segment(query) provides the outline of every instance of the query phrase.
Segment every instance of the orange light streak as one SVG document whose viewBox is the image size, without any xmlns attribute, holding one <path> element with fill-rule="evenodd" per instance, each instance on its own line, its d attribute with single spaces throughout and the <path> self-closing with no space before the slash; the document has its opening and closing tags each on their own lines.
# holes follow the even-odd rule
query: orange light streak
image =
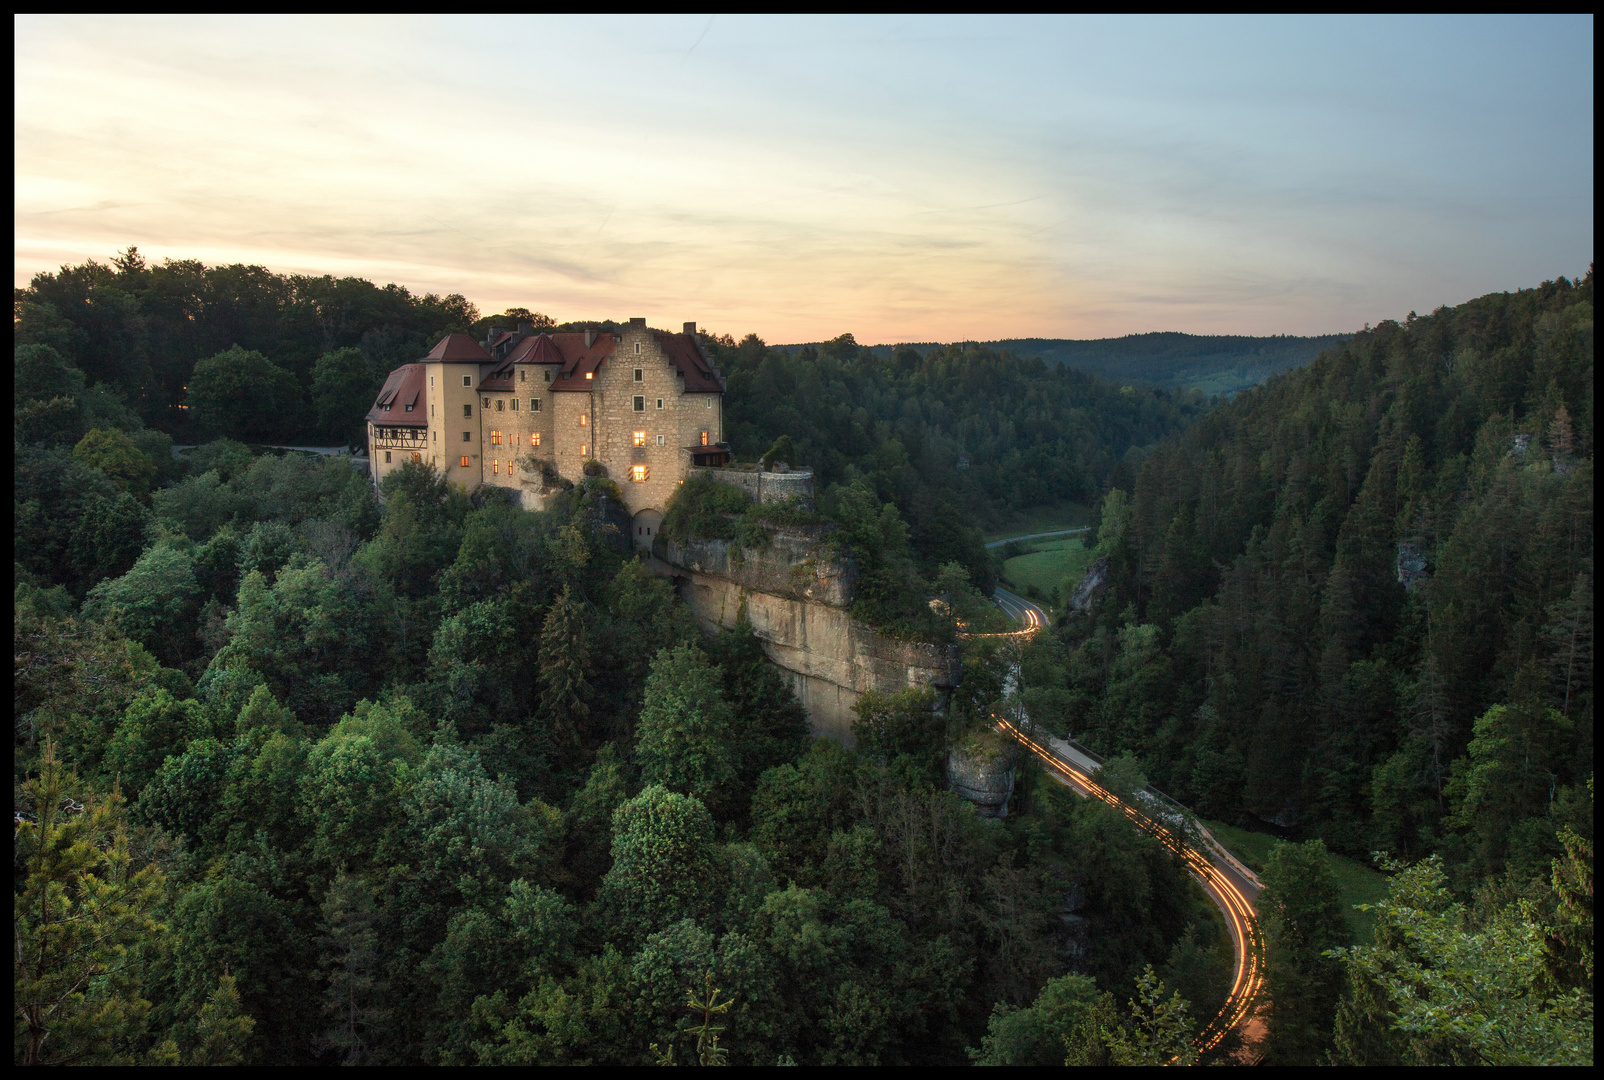
<svg viewBox="0 0 1604 1080">
<path fill-rule="evenodd" d="M 1136 825 L 1182 857 L 1191 872 L 1225 916 L 1232 935 L 1236 962 L 1232 990 L 1221 1010 L 1193 1041 L 1198 1050 L 1206 1051 L 1218 1045 L 1226 1033 L 1244 1021 L 1253 1008 L 1264 981 L 1262 970 L 1263 941 L 1251 901 L 1206 855 L 1187 845 L 1166 827 L 1124 803 L 1069 762 L 1035 742 L 1007 720 L 995 717 L 999 725 L 1046 763 L 1061 781 L 1118 809 Z"/>
</svg>

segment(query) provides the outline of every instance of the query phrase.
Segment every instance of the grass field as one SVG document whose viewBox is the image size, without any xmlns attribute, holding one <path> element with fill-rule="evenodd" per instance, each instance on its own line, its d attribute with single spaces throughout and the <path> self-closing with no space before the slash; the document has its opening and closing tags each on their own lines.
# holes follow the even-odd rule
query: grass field
<svg viewBox="0 0 1604 1080">
<path fill-rule="evenodd" d="M 1061 596 L 1077 587 L 1091 557 L 1091 552 L 1080 536 L 1029 542 L 1032 552 L 1008 560 L 1004 563 L 1003 572 L 1006 580 L 1022 589 L 1033 586 L 1046 598 L 1055 587 L 1060 589 Z"/>
<path fill-rule="evenodd" d="M 1355 943 L 1366 943 L 1370 941 L 1375 921 L 1373 913 L 1352 910 L 1354 904 L 1373 903 L 1387 895 L 1388 877 L 1352 859 L 1332 854 L 1330 859 L 1339 890 L 1339 900 L 1345 912 Z M 1275 837 L 1206 820 L 1204 823 L 1223 845 L 1257 873 L 1262 870 L 1274 845 L 1284 842 Z"/>
<path fill-rule="evenodd" d="M 1000 530 L 983 534 L 985 542 L 1045 532 L 1079 528 L 1090 524 L 1093 510 L 1090 506 L 1070 502 L 1025 511 L 1015 522 Z"/>
</svg>

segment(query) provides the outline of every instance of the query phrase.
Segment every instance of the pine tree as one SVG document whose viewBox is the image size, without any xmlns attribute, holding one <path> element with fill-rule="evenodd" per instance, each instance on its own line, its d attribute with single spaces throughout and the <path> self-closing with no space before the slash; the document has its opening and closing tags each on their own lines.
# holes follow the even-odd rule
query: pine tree
<svg viewBox="0 0 1604 1080">
<path fill-rule="evenodd" d="M 382 1027 L 383 1012 L 376 1005 L 380 964 L 375 902 L 359 877 L 342 872 L 332 883 L 322 906 L 323 926 L 323 948 L 320 964 L 329 981 L 323 995 L 323 1011 L 333 1022 L 316 1041 L 318 1048 L 339 1051 L 341 1065 L 360 1065 L 371 1056 L 370 1037 Z"/>
<path fill-rule="evenodd" d="M 37 777 L 24 784 L 25 800 L 33 809 L 17 813 L 14 848 L 19 884 L 14 896 L 14 1013 L 17 1031 L 14 1053 L 17 1064 L 111 1064 L 125 1061 L 124 1038 L 141 1031 L 150 1003 L 139 996 L 132 949 L 141 940 L 166 932 L 152 915 L 163 891 L 164 875 L 153 865 L 134 871 L 118 793 L 102 799 L 81 793 L 76 777 L 59 761 L 53 741 L 45 741 Z"/>
<path fill-rule="evenodd" d="M 547 616 L 542 631 L 540 650 L 540 705 L 543 716 L 551 724 L 559 742 L 571 745 L 577 742 L 590 715 L 590 653 L 587 630 L 587 615 L 584 605 L 570 586 L 565 586 Z"/>
</svg>

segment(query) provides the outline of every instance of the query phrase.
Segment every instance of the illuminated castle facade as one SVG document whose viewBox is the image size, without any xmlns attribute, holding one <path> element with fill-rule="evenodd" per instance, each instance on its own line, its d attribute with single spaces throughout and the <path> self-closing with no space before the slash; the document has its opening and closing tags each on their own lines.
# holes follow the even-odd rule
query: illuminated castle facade
<svg viewBox="0 0 1604 1080">
<path fill-rule="evenodd" d="M 621 489 L 637 543 L 646 546 L 656 532 L 665 503 L 693 465 L 723 465 L 729 458 L 723 431 L 724 380 L 700 345 L 694 322 L 678 334 L 651 329 L 639 317 L 618 330 L 537 334 L 528 322 L 513 331 L 495 331 L 482 343 L 461 332 L 445 336 L 425 357 L 392 371 L 366 417 L 370 460 L 375 483 L 408 461 L 428 461 L 451 482 L 471 490 L 485 484 L 516 491 L 526 509 L 540 509 L 557 479 L 579 482 L 589 461 L 599 462 Z"/>
</svg>

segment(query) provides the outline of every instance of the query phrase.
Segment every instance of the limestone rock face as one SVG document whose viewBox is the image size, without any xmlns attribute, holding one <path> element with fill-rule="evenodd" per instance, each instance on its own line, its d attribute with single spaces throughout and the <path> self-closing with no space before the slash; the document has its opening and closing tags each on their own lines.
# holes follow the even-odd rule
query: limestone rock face
<svg viewBox="0 0 1604 1080">
<path fill-rule="evenodd" d="M 886 637 L 848 615 L 857 568 L 849 560 L 828 552 L 821 529 L 777 529 L 767 549 L 735 553 L 728 541 L 708 540 L 659 544 L 650 562 L 656 571 L 675 580 L 679 593 L 707 628 L 735 626 L 744 612 L 771 661 L 789 677 L 815 733 L 852 746 L 853 705 L 864 692 L 896 693 L 911 687 L 932 686 L 944 697 L 962 676 L 957 647 L 901 641 Z"/>
<path fill-rule="evenodd" d="M 1088 567 L 1080 585 L 1070 601 L 1070 608 L 1075 611 L 1082 612 L 1089 610 L 1106 585 L 1109 568 L 1108 558 L 1104 556 L 1097 559 Z"/>
<path fill-rule="evenodd" d="M 728 541 L 712 539 L 693 539 L 681 544 L 664 538 L 657 552 L 665 562 L 698 574 L 720 577 L 746 590 L 799 600 L 815 601 L 843 609 L 851 604 L 858 569 L 850 557 L 832 552 L 825 541 L 826 526 L 779 528 L 771 531 L 769 545 L 762 550 L 742 549 Z"/>
<path fill-rule="evenodd" d="M 1015 777 L 1015 757 L 1012 747 L 1001 745 L 1000 740 L 988 739 L 952 747 L 948 754 L 947 773 L 949 789 L 974 804 L 981 815 L 1000 817 L 1006 816 L 1008 802 L 1013 792 Z"/>
</svg>

